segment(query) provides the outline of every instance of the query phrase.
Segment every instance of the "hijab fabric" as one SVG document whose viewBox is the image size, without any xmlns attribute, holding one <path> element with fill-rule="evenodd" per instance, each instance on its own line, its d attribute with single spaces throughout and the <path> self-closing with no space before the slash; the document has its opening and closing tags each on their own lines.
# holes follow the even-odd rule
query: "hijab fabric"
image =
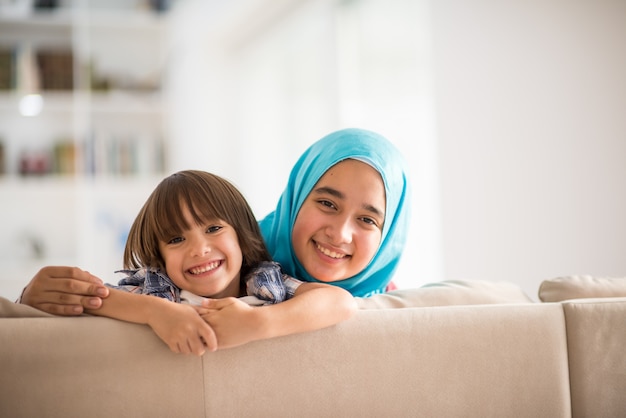
<svg viewBox="0 0 626 418">
<path fill-rule="evenodd" d="M 384 184 L 386 195 L 385 217 L 380 245 L 373 258 L 364 270 L 353 277 L 330 283 L 345 289 L 355 296 L 363 297 L 384 292 L 398 265 L 406 240 L 410 214 L 410 191 L 406 162 L 396 147 L 381 135 L 367 130 L 351 128 L 334 132 L 317 141 L 307 149 L 297 161 L 291 172 L 287 186 L 279 199 L 276 209 L 259 222 L 264 239 L 273 258 L 282 265 L 284 272 L 298 279 L 310 282 L 320 282 L 307 273 L 295 256 L 291 239 L 293 226 L 301 206 L 317 182 L 328 169 L 345 159 L 354 159 L 367 163 L 379 172 Z"/>
</svg>

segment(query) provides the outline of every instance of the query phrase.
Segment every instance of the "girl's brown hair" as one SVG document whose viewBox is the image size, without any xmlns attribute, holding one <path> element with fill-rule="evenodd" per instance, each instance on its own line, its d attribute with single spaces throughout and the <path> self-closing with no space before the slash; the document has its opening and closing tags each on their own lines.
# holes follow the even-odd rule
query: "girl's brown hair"
<svg viewBox="0 0 626 418">
<path fill-rule="evenodd" d="M 182 214 L 182 208 L 188 208 L 195 222 L 199 224 L 216 219 L 224 221 L 233 227 L 237 235 L 243 258 L 240 276 L 242 280 L 250 268 L 254 267 L 259 262 L 271 259 L 262 236 L 256 219 L 249 205 L 239 190 L 226 180 L 216 175 L 204 171 L 189 170 L 177 172 L 162 180 L 148 198 L 131 226 L 124 253 L 124 268 L 131 269 L 146 267 L 155 267 L 165 270 L 165 264 L 159 249 L 159 241 L 166 241 L 190 228 Z"/>
</svg>

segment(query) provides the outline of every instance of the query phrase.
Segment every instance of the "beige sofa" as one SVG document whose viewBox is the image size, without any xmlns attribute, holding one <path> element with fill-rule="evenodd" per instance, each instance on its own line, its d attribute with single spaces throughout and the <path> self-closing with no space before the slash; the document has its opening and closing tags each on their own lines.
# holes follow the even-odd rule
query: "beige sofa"
<svg viewBox="0 0 626 418">
<path fill-rule="evenodd" d="M 516 287 L 505 283 L 460 281 L 395 292 L 359 300 L 361 310 L 350 320 L 324 330 L 258 342 L 197 357 L 172 354 L 148 327 L 97 317 L 60 318 L 50 316 L 28 307 L 0 299 L 0 417 L 499 417 L 626 417 L 626 296 L 624 279 L 606 279 L 618 285 L 607 294 L 598 291 L 597 279 L 584 277 L 551 280 L 539 290 L 539 299 L 551 301 L 534 303 Z M 598 295 L 611 297 L 562 300 L 564 296 L 585 297 Z"/>
</svg>

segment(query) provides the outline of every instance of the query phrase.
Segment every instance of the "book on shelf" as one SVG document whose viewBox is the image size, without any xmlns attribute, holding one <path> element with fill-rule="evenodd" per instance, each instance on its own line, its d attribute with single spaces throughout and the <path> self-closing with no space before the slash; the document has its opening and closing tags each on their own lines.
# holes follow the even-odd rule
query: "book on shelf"
<svg viewBox="0 0 626 418">
<path fill-rule="evenodd" d="M 44 90 L 72 90 L 74 86 L 74 70 L 73 54 L 71 50 L 55 49 L 42 49 L 35 52 L 40 81 L 40 87 Z"/>
<path fill-rule="evenodd" d="M 52 158 L 53 162 L 52 167 L 53 174 L 67 175 L 71 175 L 75 173 L 76 169 L 77 158 L 76 151 L 76 146 L 73 141 L 69 140 L 64 141 L 60 141 L 54 144 L 52 152 Z"/>
<path fill-rule="evenodd" d="M 94 175 L 123 175 L 158 174 L 164 172 L 164 157 L 162 140 L 148 135 L 144 136 L 131 136 L 108 134 L 100 132 L 93 135 L 83 143 L 83 173 Z"/>
<path fill-rule="evenodd" d="M 15 89 L 16 85 L 16 53 L 14 48 L 2 47 L 0 49 L 0 90 L 10 90 Z"/>
<path fill-rule="evenodd" d="M 20 176 L 61 175 L 65 176 L 77 174 L 91 176 L 129 176 L 161 174 L 164 170 L 164 157 L 162 141 L 157 138 L 145 137 L 102 135 L 94 136 L 88 140 L 80 142 L 76 142 L 70 139 L 59 139 L 48 148 L 24 149 L 19 154 L 18 168 Z M 0 146 L 0 157 L 4 150 Z M 2 161 L 0 161 L 0 169 L 2 169 Z"/>
</svg>

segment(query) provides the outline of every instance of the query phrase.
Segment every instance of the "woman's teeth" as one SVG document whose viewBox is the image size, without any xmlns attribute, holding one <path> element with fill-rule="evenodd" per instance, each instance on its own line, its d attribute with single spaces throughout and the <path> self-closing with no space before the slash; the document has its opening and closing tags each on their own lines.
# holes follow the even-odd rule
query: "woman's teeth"
<svg viewBox="0 0 626 418">
<path fill-rule="evenodd" d="M 316 244 L 318 250 L 324 254 L 325 255 L 332 258 L 337 259 L 344 258 L 346 254 L 339 253 L 332 251 L 328 250 L 328 249 L 323 247 L 318 244 Z"/>
</svg>

